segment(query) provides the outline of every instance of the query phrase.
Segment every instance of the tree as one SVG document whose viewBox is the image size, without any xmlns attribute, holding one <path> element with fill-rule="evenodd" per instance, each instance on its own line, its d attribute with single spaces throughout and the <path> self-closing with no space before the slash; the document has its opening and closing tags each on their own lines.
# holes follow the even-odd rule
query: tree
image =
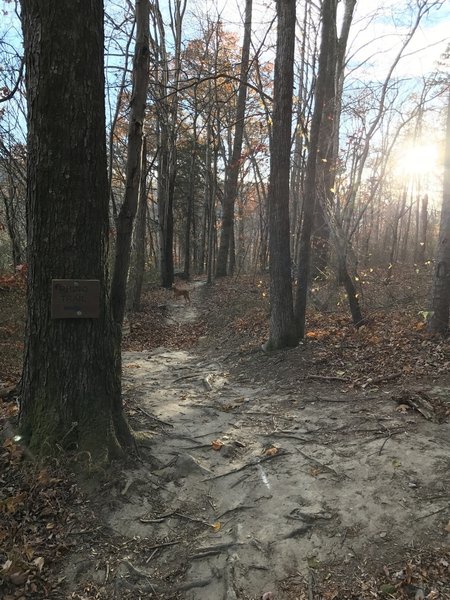
<svg viewBox="0 0 450 600">
<path fill-rule="evenodd" d="M 315 94 L 315 101 L 312 119 L 305 178 L 303 210 L 303 218 L 299 243 L 298 266 L 298 278 L 295 311 L 298 333 L 301 339 L 305 334 L 305 326 L 308 284 L 310 272 L 311 244 L 311 239 L 316 202 L 317 155 L 319 147 L 319 139 L 326 95 L 328 89 L 330 40 L 335 38 L 334 30 L 336 18 L 337 0 L 324 0 L 322 7 L 322 36 L 319 59 L 318 72 Z"/>
<path fill-rule="evenodd" d="M 438 247 L 435 262 L 432 289 L 432 313 L 429 323 L 429 331 L 432 333 L 439 333 L 443 334 L 448 331 L 448 327 L 450 304 L 450 194 L 450 94 L 447 111 L 446 136 L 446 141 L 444 163 L 444 173 L 443 198 Z"/>
<path fill-rule="evenodd" d="M 225 183 L 220 244 L 217 259 L 217 265 L 216 276 L 223 276 L 227 275 L 227 262 L 229 258 L 229 273 L 233 274 L 235 258 L 231 251 L 231 244 L 233 237 L 235 204 L 238 190 L 238 180 L 241 161 L 244 127 L 245 109 L 247 93 L 247 86 L 251 37 L 252 0 L 246 0 L 245 9 L 244 40 L 243 40 L 239 87 L 236 111 L 236 120 L 232 154 Z"/>
<path fill-rule="evenodd" d="M 327 216 L 327 212 L 333 204 L 334 198 L 333 193 L 338 162 L 339 146 L 339 135 L 342 99 L 344 83 L 344 72 L 347 44 L 355 8 L 356 0 L 345 0 L 345 5 L 340 34 L 337 36 L 337 23 L 328 32 L 327 52 L 328 56 L 327 65 L 327 72 L 324 95 L 323 114 L 320 127 L 316 183 L 318 198 L 315 208 L 315 229 L 313 239 L 313 276 L 323 278 L 328 262 L 328 251 L 330 232 Z M 336 10 L 334 16 L 335 22 L 337 17 Z"/>
<path fill-rule="evenodd" d="M 69 447 L 96 463 L 103 463 L 133 444 L 133 439 L 122 412 L 120 347 L 115 344 L 117 337 L 108 302 L 107 272 L 108 208 L 108 188 L 105 138 L 103 0 L 68 0 L 50 3 L 45 0 L 21 0 L 25 52 L 28 113 L 27 213 L 29 281 L 25 352 L 21 397 L 20 425 L 26 442 L 32 451 L 42 455 L 53 454 Z M 51 318 L 51 279 L 91 279 L 100 281 L 98 318 Z"/>
<path fill-rule="evenodd" d="M 136 39 L 133 70 L 133 89 L 130 103 L 131 107 L 128 132 L 125 198 L 120 210 L 117 221 L 117 234 L 115 258 L 111 289 L 111 301 L 114 319 L 118 324 L 122 325 L 125 313 L 127 280 L 130 262 L 132 236 L 134 219 L 136 215 L 141 177 L 144 119 L 149 76 L 149 0 L 136 0 Z"/>
<path fill-rule="evenodd" d="M 277 16 L 278 22 L 276 55 L 274 77 L 273 116 L 268 204 L 269 210 L 269 253 L 270 291 L 270 328 L 269 339 L 264 346 L 265 351 L 294 346 L 299 343 L 294 322 L 291 273 L 289 207 L 289 182 L 291 139 L 295 25 L 296 19 L 295 0 L 277 0 Z"/>
<path fill-rule="evenodd" d="M 133 239 L 128 282 L 127 299 L 127 309 L 134 312 L 140 310 L 142 289 L 144 280 L 146 247 L 146 227 L 148 207 L 147 204 L 147 196 L 148 192 L 147 183 L 147 148 L 146 139 L 144 136 L 142 144 L 142 162 L 140 170 L 140 179 L 139 196 L 136 217 L 136 221 L 133 233 Z"/>
<path fill-rule="evenodd" d="M 170 9 L 171 19 L 171 32 L 174 44 L 174 53 L 171 61 L 167 50 L 164 23 L 158 1 L 154 5 L 152 13 L 155 19 L 155 30 L 158 30 L 159 40 L 155 40 L 155 48 L 157 52 L 157 72 L 158 92 L 155 94 L 158 108 L 158 190 L 159 222 L 160 226 L 161 272 L 161 283 L 163 287 L 171 287 L 174 277 L 173 245 L 174 229 L 174 193 L 177 168 L 177 148 L 179 97 L 178 91 L 181 73 L 181 59 L 182 27 L 186 6 L 186 0 L 174 0 L 174 6 Z"/>
</svg>

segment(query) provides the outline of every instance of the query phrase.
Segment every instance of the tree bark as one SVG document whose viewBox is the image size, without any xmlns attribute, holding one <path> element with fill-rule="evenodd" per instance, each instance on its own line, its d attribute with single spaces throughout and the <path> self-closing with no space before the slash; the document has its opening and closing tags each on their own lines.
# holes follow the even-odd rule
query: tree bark
<svg viewBox="0 0 450 600">
<path fill-rule="evenodd" d="M 432 287 L 432 301 L 431 306 L 432 314 L 429 320 L 429 332 L 444 334 L 448 332 L 448 328 L 450 301 L 450 95 L 449 97 L 447 114 L 446 135 L 446 142 L 444 164 L 443 201 L 442 206 L 440 226 L 439 239 L 435 261 L 434 273 Z"/>
<path fill-rule="evenodd" d="M 136 0 L 136 39 L 133 66 L 133 86 L 130 104 L 131 108 L 128 131 L 125 195 L 117 221 L 117 236 L 115 248 L 115 257 L 111 287 L 111 303 L 114 320 L 121 326 L 125 315 L 127 282 L 130 260 L 133 225 L 137 209 L 141 173 L 143 130 L 149 75 L 149 0 Z"/>
<path fill-rule="evenodd" d="M 233 149 L 224 191 L 222 223 L 221 228 L 220 244 L 217 259 L 216 276 L 220 277 L 227 275 L 227 264 L 230 252 L 234 223 L 234 213 L 238 187 L 238 179 L 240 170 L 244 127 L 245 109 L 247 94 L 247 84 L 248 76 L 251 34 L 252 0 L 246 0 L 244 32 L 239 86 L 237 103 L 235 133 L 233 143 Z M 235 262 L 230 260 L 230 275 L 232 273 Z"/>
<path fill-rule="evenodd" d="M 420 234 L 418 254 L 418 263 L 422 265 L 425 263 L 426 257 L 426 245 L 427 241 L 428 221 L 428 195 L 424 194 L 421 201 L 420 228 Z"/>
<path fill-rule="evenodd" d="M 270 283 L 270 324 L 269 338 L 263 347 L 266 351 L 295 346 L 298 342 L 294 321 L 291 276 L 289 207 L 289 181 L 291 142 L 294 51 L 296 12 L 295 0 L 277 0 L 278 29 L 274 77 L 273 120 L 268 201 L 269 215 L 269 261 Z"/>
<path fill-rule="evenodd" d="M 140 310 L 142 289 L 145 269 L 146 224 L 147 220 L 147 145 L 145 136 L 144 135 L 142 149 L 142 158 L 138 206 L 136 216 L 136 221 L 133 234 L 133 244 L 128 285 L 127 301 L 129 310 L 135 312 Z"/>
<path fill-rule="evenodd" d="M 319 59 L 318 74 L 316 86 L 314 110 L 312 119 L 305 180 L 303 210 L 303 220 L 301 229 L 298 258 L 297 262 L 298 268 L 298 278 L 295 309 L 296 324 L 300 340 L 305 336 L 305 325 L 308 285 L 310 270 L 311 244 L 311 238 L 314 220 L 316 200 L 316 189 L 317 155 L 319 147 L 319 138 L 323 113 L 327 84 L 329 53 L 329 41 L 334 32 L 337 2 L 336 0 L 324 0 L 322 7 L 322 36 Z"/>
<path fill-rule="evenodd" d="M 25 46 L 28 113 L 28 178 L 27 201 L 28 254 L 29 273 L 27 298 L 28 306 L 21 397 L 20 426 L 29 449 L 39 455 L 59 454 L 62 449 L 71 448 L 86 458 L 86 462 L 103 463 L 133 441 L 122 412 L 120 347 L 115 344 L 116 327 L 109 311 L 107 279 L 108 205 L 108 189 L 105 139 L 103 5 L 102 0 L 69 0 L 51 3 L 46 0 L 22 0 L 22 20 Z M 100 318 L 51 319 L 51 279 L 96 279 L 100 281 Z"/>
</svg>

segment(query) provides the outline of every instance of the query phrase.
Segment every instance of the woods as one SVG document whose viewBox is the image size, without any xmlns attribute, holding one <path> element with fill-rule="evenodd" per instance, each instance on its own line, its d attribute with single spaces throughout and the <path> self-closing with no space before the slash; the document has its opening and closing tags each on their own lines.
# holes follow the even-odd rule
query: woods
<svg viewBox="0 0 450 600">
<path fill-rule="evenodd" d="M 377 71 L 370 49 L 378 42 L 363 32 L 364 24 L 383 17 L 381 12 L 357 13 L 358 23 L 354 25 L 356 2 L 322 2 L 320 11 L 305 0 L 296 7 L 298 40 L 284 67 L 292 61 L 292 78 L 280 83 L 274 46 L 278 22 L 275 13 L 264 28 L 257 19 L 258 11 L 249 1 L 242 12 L 240 28 L 227 30 L 219 16 L 192 14 L 186 3 L 176 1 L 168 14 L 157 3 L 149 9 L 146 2 L 126 7 L 105 5 L 106 43 L 116 48 L 106 58 L 109 213 L 115 264 L 112 270 L 111 298 L 116 322 L 122 322 L 127 304 L 125 293 L 131 256 L 130 249 L 140 187 L 147 216 L 133 247 L 145 248 L 145 270 L 170 289 L 176 272 L 187 276 L 206 274 L 209 284 L 218 276 L 236 273 L 263 273 L 276 253 L 277 235 L 290 244 L 271 271 L 272 318 L 290 321 L 283 306 L 292 294 L 298 342 L 307 333 L 305 322 L 311 280 L 331 281 L 334 276 L 345 289 L 354 326 L 365 322 L 358 283 L 358 266 L 385 267 L 389 281 L 396 263 L 423 265 L 434 258 L 441 198 L 438 190 L 443 172 L 433 145 L 434 162 L 416 172 L 421 150 L 428 147 L 424 132 L 427 125 L 444 119 L 446 80 L 445 67 L 433 67 L 420 79 L 398 75 L 421 26 L 441 10 L 443 3 L 435 0 L 409 5 L 402 17 L 400 43 Z M 24 109 L 21 91 L 22 62 L 11 54 L 2 117 L 2 161 L 5 177 L 1 190 L 4 209 L 3 264 L 25 265 L 25 141 L 20 130 L 10 125 Z M 289 214 L 276 223 L 270 170 L 290 186 L 280 194 L 288 201 Z M 285 103 L 277 117 L 278 86 L 287 86 L 284 103 L 290 95 L 292 110 Z M 282 178 L 276 165 L 279 144 L 287 157 Z M 277 137 L 279 125 L 285 128 L 281 142 Z M 141 153 L 143 135 L 146 139 L 146 156 Z M 293 338 L 274 346 L 293 345 Z M 290 30 L 283 29 L 283 44 Z M 435 137 L 444 141 L 437 128 Z M 145 161 L 146 172 L 139 176 Z"/>
<path fill-rule="evenodd" d="M 449 598 L 448 551 L 441 546 L 450 529 L 448 472 L 450 264 L 450 135 L 448 5 L 442 0 L 362 3 L 355 0 L 279 0 L 264 6 L 255 1 L 198 5 L 187 1 L 36 0 L 4 1 L 0 40 L 0 398 L 0 594 L 6 598 L 188 598 L 341 599 L 382 597 Z M 71 567 L 85 560 L 86 575 Z M 67 576 L 55 578 L 65 560 Z"/>
</svg>

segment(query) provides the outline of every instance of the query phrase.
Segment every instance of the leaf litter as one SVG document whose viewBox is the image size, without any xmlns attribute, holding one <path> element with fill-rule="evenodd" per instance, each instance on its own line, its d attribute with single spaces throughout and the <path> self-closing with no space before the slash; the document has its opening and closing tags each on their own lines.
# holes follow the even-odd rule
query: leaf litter
<svg viewBox="0 0 450 600">
<path fill-rule="evenodd" d="M 400 429 L 419 439 L 419 427 L 431 410 L 434 427 L 448 421 L 447 372 L 450 361 L 449 341 L 429 337 L 420 316 L 414 286 L 397 286 L 415 298 L 405 306 L 403 296 L 386 308 L 374 307 L 367 326 L 355 331 L 343 309 L 310 312 L 308 326 L 309 336 L 299 348 L 266 356 L 258 350 L 267 333 L 267 280 L 243 277 L 192 293 L 199 317 L 184 323 L 181 311 L 166 315 L 167 292 L 154 289 L 147 293 L 143 311 L 132 318 L 124 346 L 130 353 L 149 353 L 156 349 L 196 351 L 212 363 L 217 356 L 242 388 L 244 400 L 229 402 L 230 409 L 220 414 L 235 420 L 248 409 L 265 427 L 293 442 L 297 430 L 283 426 L 283 412 L 302 401 L 291 397 L 299 386 L 311 386 L 318 392 L 309 396 L 306 408 L 351 398 L 356 411 L 358 400 L 379 394 L 392 400 L 392 415 L 380 412 L 377 423 L 395 414 L 405 421 Z M 179 514 L 192 515 L 192 520 L 180 519 L 176 530 L 169 518 L 169 528 L 144 537 L 113 528 L 109 518 L 128 497 L 134 504 L 143 489 L 156 514 L 164 513 L 164 503 L 157 491 L 172 485 L 170 480 L 150 475 L 152 494 L 148 497 L 149 481 L 133 480 L 133 468 L 129 486 L 123 486 L 123 475 L 109 475 L 96 489 L 97 498 L 83 491 L 65 465 L 36 466 L 16 441 L 8 423 L 14 424 L 17 410 L 14 394 L 0 400 L 2 443 L 0 454 L 0 590 L 5 600 L 21 598 L 123 598 L 150 597 L 169 598 L 204 598 L 199 592 L 211 583 L 208 577 L 189 582 L 190 555 L 187 548 L 199 535 L 194 505 L 179 506 Z M 411 528 L 418 518 L 433 523 L 429 540 L 421 539 L 410 552 L 378 550 L 369 557 L 351 549 L 354 534 L 349 526 L 340 533 L 349 552 L 348 562 L 309 557 L 305 567 L 291 565 L 294 572 L 276 573 L 274 593 L 263 586 L 250 596 L 248 590 L 233 588 L 236 598 L 336 599 L 367 598 L 450 598 L 450 559 L 447 542 L 449 513 L 444 508 L 432 519 L 432 512 L 411 516 Z M 259 457 L 283 456 L 287 442 L 261 444 L 243 433 L 242 422 L 236 439 L 219 430 L 204 446 L 218 450 L 214 455 L 230 462 L 228 468 L 244 460 L 259 467 Z M 264 394 L 276 390 L 281 399 L 276 406 L 244 399 L 249 386 L 260 386 Z M 145 415 L 135 407 L 142 399 L 127 392 L 126 403 L 135 427 L 150 427 Z M 307 476 L 314 479 L 339 476 L 338 469 L 327 470 L 326 461 L 314 458 Z M 224 519 L 208 520 L 212 534 L 225 536 L 230 523 Z M 431 498 L 448 498 L 449 490 L 443 485 L 420 490 Z M 13 329 L 0 329 L 1 345 L 20 343 Z M 18 365 L 0 372 L 1 383 L 13 384 Z M 385 442 L 397 431 L 381 426 L 372 434 Z M 179 557 L 178 567 L 164 567 L 161 558 L 167 552 Z M 226 511 L 230 517 L 253 509 L 243 502 Z M 152 422 L 151 440 L 164 435 L 162 423 Z M 341 434 L 323 429 L 322 442 L 329 444 Z M 213 387 L 202 394 L 214 405 L 217 392 Z M 401 456 L 392 460 L 393 470 L 406 468 Z M 179 371 L 180 385 L 196 383 Z M 205 546 L 198 555 L 224 551 Z M 151 572 L 140 567 L 144 555 L 146 564 L 155 564 Z M 233 476 L 249 478 L 245 467 Z M 204 468 L 194 460 L 187 469 Z M 122 496 L 110 492 L 121 488 L 127 492 Z M 327 390 L 338 387 L 339 399 Z M 311 526 L 302 525 L 298 531 L 311 531 Z M 359 411 L 378 411 L 361 405 Z M 307 437 L 310 433 L 299 431 L 297 437 Z M 216 501 L 205 496 L 205 506 Z M 175 486 L 179 472 L 173 467 Z M 403 547 L 394 541 L 392 549 Z M 380 532 L 380 540 L 390 536 Z M 381 563 L 383 555 L 389 562 Z"/>
</svg>

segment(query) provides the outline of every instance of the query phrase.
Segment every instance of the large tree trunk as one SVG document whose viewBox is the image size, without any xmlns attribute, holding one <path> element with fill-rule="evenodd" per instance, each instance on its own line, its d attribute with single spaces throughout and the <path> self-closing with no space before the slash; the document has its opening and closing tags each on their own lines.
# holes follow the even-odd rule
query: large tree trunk
<svg viewBox="0 0 450 600">
<path fill-rule="evenodd" d="M 294 324 L 291 273 L 289 206 L 289 180 L 291 143 L 293 76 L 293 68 L 296 14 L 295 0 L 277 0 L 278 31 L 274 77 L 273 119 L 268 202 L 269 212 L 269 241 L 270 301 L 271 306 L 269 339 L 264 346 L 265 351 L 294 346 L 299 343 Z"/>
<path fill-rule="evenodd" d="M 225 186 L 223 204 L 223 210 L 220 243 L 217 259 L 216 275 L 219 277 L 227 275 L 227 261 L 230 253 L 234 224 L 234 211 L 238 188 L 238 179 L 240 170 L 244 128 L 245 108 L 247 93 L 247 87 L 251 34 L 252 0 L 246 0 L 244 34 L 238 96 L 236 114 L 235 134 L 233 144 L 233 149 Z M 235 260 L 230 258 L 230 274 L 232 274 Z"/>
<path fill-rule="evenodd" d="M 115 250 L 115 257 L 111 289 L 111 302 L 114 319 L 118 324 L 122 325 L 125 313 L 127 282 L 130 262 L 131 246 L 134 219 L 136 214 L 141 176 L 143 129 L 149 76 L 149 0 L 136 0 L 136 40 L 133 65 L 133 88 L 130 104 L 131 108 L 128 131 L 125 195 L 117 221 L 117 236 Z"/>
<path fill-rule="evenodd" d="M 106 272 L 108 231 L 108 191 L 105 134 L 103 43 L 103 4 L 101 0 L 69 0 L 50 3 L 46 0 L 22 0 L 22 15 L 25 46 L 28 111 L 28 170 L 27 215 L 29 262 L 28 303 L 24 366 L 22 383 L 20 423 L 26 442 L 32 451 L 42 455 L 59 454 L 61 448 L 73 448 L 89 462 L 103 462 L 132 441 L 121 407 L 120 348 L 115 345 L 115 325 L 110 315 Z M 98 318 L 51 318 L 51 279 L 95 279 L 100 281 L 100 309 Z"/>
<path fill-rule="evenodd" d="M 429 323 L 429 331 L 433 333 L 447 333 L 448 329 L 450 298 L 450 184 L 450 96 L 449 98 L 446 131 L 446 143 L 444 163 L 444 174 L 443 199 L 440 226 L 439 239 L 435 261 L 435 267 L 432 288 L 432 313 Z"/>
</svg>

